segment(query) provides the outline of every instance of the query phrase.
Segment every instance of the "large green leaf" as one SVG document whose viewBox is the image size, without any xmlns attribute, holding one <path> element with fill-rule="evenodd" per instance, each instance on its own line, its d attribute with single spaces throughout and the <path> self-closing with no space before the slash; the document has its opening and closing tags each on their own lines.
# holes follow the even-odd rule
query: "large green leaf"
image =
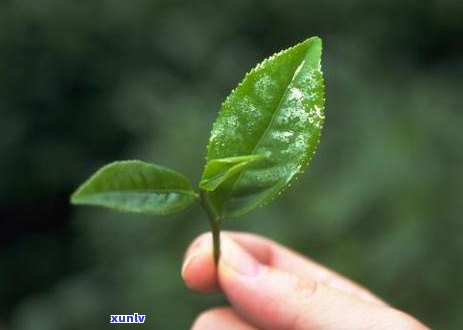
<svg viewBox="0 0 463 330">
<path fill-rule="evenodd" d="M 182 210 L 197 199 L 197 195 L 193 190 L 189 181 L 183 175 L 170 169 L 136 160 L 116 162 L 106 165 L 99 170 L 77 189 L 71 198 L 72 203 L 100 206 L 122 211 L 156 215 L 163 215 Z"/>
<path fill-rule="evenodd" d="M 243 80 L 224 102 L 213 128 L 208 146 L 206 172 L 215 160 L 244 156 L 264 155 L 268 161 L 254 163 L 241 169 L 238 175 L 231 175 L 225 178 L 211 191 L 206 191 L 207 202 L 218 217 L 234 217 L 250 211 L 268 202 L 281 192 L 299 172 L 304 170 L 315 151 L 319 141 L 324 117 L 324 88 L 320 62 L 321 58 L 322 44 L 319 38 L 313 37 L 293 47 L 276 54 L 259 64 L 247 74 Z"/>
</svg>

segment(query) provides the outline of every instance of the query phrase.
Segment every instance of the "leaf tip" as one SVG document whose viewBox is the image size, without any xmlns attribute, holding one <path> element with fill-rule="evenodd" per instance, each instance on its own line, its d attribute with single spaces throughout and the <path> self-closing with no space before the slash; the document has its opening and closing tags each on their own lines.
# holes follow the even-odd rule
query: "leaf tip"
<svg viewBox="0 0 463 330">
<path fill-rule="evenodd" d="M 85 183 L 85 182 L 82 184 L 76 189 L 74 191 L 69 198 L 69 200 L 70 204 L 75 205 L 82 204 L 81 198 L 82 196 L 82 189 Z"/>
<path fill-rule="evenodd" d="M 78 204 L 78 198 L 77 191 L 73 192 L 75 193 L 72 193 L 69 199 L 69 203 L 74 205 Z"/>
</svg>

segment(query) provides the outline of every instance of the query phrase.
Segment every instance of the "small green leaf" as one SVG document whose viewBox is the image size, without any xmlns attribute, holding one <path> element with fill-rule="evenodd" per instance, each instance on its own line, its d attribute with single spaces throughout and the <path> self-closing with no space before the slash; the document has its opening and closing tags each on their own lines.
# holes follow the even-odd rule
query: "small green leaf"
<svg viewBox="0 0 463 330">
<path fill-rule="evenodd" d="M 243 170 L 253 164 L 266 158 L 264 155 L 251 155 L 245 156 L 232 157 L 220 159 L 214 159 L 207 163 L 205 170 L 204 170 L 202 179 L 199 185 L 200 188 L 206 191 L 213 191 L 221 184 L 226 180 L 238 174 Z"/>
<path fill-rule="evenodd" d="M 320 38 L 313 37 L 293 47 L 276 54 L 259 64 L 246 75 L 244 79 L 223 103 L 220 112 L 211 132 L 206 160 L 205 178 L 213 163 L 219 159 L 231 159 L 245 155 L 249 157 L 265 154 L 267 161 L 241 167 L 238 175 L 227 175 L 212 185 L 203 184 L 201 188 L 206 191 L 207 202 L 219 218 L 239 216 L 268 202 L 285 189 L 298 173 L 304 170 L 315 151 L 319 141 L 324 117 L 324 88 L 320 62 L 322 46 Z"/>
<path fill-rule="evenodd" d="M 110 163 L 103 167 L 78 188 L 71 198 L 72 204 L 84 204 L 105 207 L 121 211 L 157 215 L 164 215 L 182 210 L 198 199 L 187 178 L 178 172 L 156 165 L 135 160 Z"/>
</svg>

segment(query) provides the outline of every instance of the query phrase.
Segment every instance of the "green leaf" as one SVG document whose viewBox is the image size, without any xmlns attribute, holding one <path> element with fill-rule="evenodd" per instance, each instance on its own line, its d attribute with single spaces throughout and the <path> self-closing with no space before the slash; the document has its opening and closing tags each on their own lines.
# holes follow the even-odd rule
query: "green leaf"
<svg viewBox="0 0 463 330">
<path fill-rule="evenodd" d="M 324 88 L 320 62 L 321 58 L 322 44 L 319 38 L 313 37 L 293 47 L 276 54 L 259 64 L 246 75 L 244 79 L 228 97 L 222 105 L 220 112 L 211 132 L 206 160 L 205 176 L 218 159 L 231 159 L 245 155 L 249 157 L 265 154 L 267 161 L 241 167 L 238 175 L 226 175 L 209 189 L 210 185 L 203 185 L 208 204 L 219 218 L 239 216 L 256 208 L 271 200 L 287 187 L 297 174 L 305 169 L 314 153 L 319 142 L 324 116 Z"/>
<path fill-rule="evenodd" d="M 187 178 L 175 171 L 156 165 L 134 160 L 111 163 L 103 167 L 78 188 L 71 198 L 72 204 L 84 204 L 105 207 L 121 211 L 157 215 L 164 215 L 182 210 L 198 199 Z"/>
<path fill-rule="evenodd" d="M 215 190 L 218 186 L 231 177 L 237 175 L 246 168 L 253 164 L 266 158 L 264 155 L 251 155 L 245 156 L 232 157 L 220 159 L 214 159 L 208 162 L 204 171 L 202 179 L 199 185 L 200 188 L 206 191 L 211 191 Z"/>
</svg>

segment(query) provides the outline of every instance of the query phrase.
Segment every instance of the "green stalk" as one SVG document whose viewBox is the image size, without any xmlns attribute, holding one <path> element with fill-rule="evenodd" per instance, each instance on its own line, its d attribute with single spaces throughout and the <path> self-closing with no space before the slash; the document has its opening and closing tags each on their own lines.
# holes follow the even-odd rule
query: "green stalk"
<svg viewBox="0 0 463 330">
<path fill-rule="evenodd" d="M 221 219 L 211 208 L 206 197 L 205 193 L 201 189 L 200 194 L 200 201 L 201 205 L 207 216 L 210 224 L 212 234 L 213 242 L 213 250 L 214 262 L 217 267 L 220 257 L 220 241 Z"/>
</svg>

